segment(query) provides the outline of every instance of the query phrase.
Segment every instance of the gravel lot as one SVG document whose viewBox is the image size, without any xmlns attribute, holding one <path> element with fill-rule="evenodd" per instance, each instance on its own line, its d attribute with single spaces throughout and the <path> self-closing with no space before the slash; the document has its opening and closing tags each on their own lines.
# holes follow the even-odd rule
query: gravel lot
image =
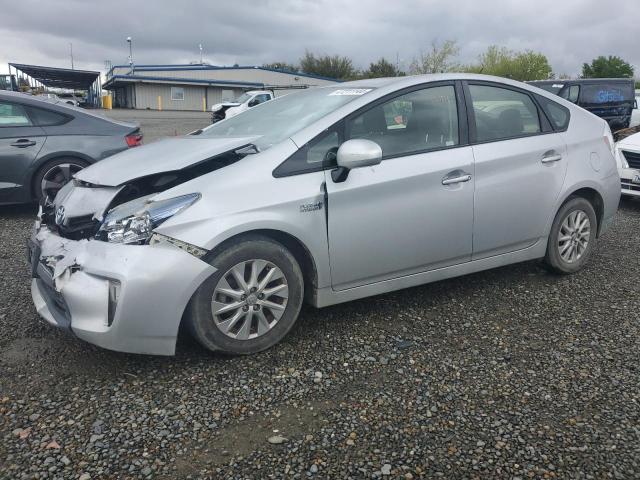
<svg viewBox="0 0 640 480">
<path fill-rule="evenodd" d="M 435 478 L 636 478 L 640 476 L 640 376 L 639 365 L 640 260 L 637 247 L 640 228 L 640 201 L 624 202 L 612 228 L 601 240 L 589 267 L 580 274 L 563 278 L 551 275 L 534 263 L 521 264 L 323 309 L 304 308 L 299 324 L 283 343 L 260 355 L 239 359 L 207 353 L 184 334 L 174 358 L 138 356 L 105 351 L 60 333 L 39 320 L 31 304 L 24 245 L 34 214 L 33 207 L 0 208 L 0 453 L 0 478 L 94 479 L 99 478 Z"/>
<path fill-rule="evenodd" d="M 210 125 L 210 113 L 204 112 L 164 111 L 144 110 L 116 109 L 108 111 L 102 111 L 104 115 L 115 120 L 139 123 L 143 134 L 143 143 L 150 143 L 164 137 L 169 136 L 183 135 Z"/>
</svg>

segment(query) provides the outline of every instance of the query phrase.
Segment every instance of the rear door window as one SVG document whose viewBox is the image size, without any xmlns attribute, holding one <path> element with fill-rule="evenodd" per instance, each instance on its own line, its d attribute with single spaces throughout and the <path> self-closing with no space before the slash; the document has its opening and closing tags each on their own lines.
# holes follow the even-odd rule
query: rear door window
<svg viewBox="0 0 640 480">
<path fill-rule="evenodd" d="M 0 101 L 0 127 L 18 127 L 31 126 L 32 122 L 23 106 L 18 104 Z"/>
<path fill-rule="evenodd" d="M 541 133 L 541 126 L 537 108 L 532 99 L 525 93 L 505 88 L 483 85 L 474 85 L 469 85 L 476 126 L 476 134 L 478 142 L 493 141 Z"/>
</svg>

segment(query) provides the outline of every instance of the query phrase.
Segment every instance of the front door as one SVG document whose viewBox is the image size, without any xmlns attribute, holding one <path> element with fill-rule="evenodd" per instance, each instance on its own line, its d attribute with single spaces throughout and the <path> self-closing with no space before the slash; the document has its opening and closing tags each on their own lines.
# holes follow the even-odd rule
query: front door
<svg viewBox="0 0 640 480">
<path fill-rule="evenodd" d="M 470 261 L 472 250 L 474 170 L 472 149 L 460 133 L 458 123 L 459 113 L 455 87 L 452 83 L 410 91 L 373 106 L 348 118 L 345 125 L 345 139 L 364 138 L 377 142 L 383 149 L 383 160 L 380 165 L 352 170 L 344 182 L 336 183 L 326 170 L 326 186 L 328 198 L 328 232 L 332 285 L 335 290 L 340 290 Z"/>
<path fill-rule="evenodd" d="M 34 125 L 21 104 L 11 102 L 0 101 L 0 202 L 13 201 L 20 194 L 24 195 L 26 190 L 30 190 L 28 172 L 36 158 L 46 139 L 45 132 L 39 127 Z"/>
</svg>

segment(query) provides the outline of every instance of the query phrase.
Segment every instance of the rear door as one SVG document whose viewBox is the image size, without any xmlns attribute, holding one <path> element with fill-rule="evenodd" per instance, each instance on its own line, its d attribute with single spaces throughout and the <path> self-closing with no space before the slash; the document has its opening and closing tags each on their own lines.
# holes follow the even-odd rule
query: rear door
<svg viewBox="0 0 640 480">
<path fill-rule="evenodd" d="M 452 82 L 421 88 L 383 100 L 347 118 L 344 128 L 345 139 L 362 138 L 376 142 L 382 147 L 383 159 L 379 165 L 351 170 L 345 182 L 335 182 L 329 171 L 325 171 L 328 203 L 328 235 L 332 285 L 335 290 L 340 290 L 466 262 L 471 259 L 473 215 L 473 157 L 471 147 L 467 145 L 466 130 L 459 129 L 459 123 L 466 125 L 462 104 L 455 101 L 461 94 Z"/>
<path fill-rule="evenodd" d="M 562 187 L 567 167 L 567 148 L 560 134 L 554 133 L 549 122 L 530 94 L 524 90 L 486 82 L 469 82 L 466 87 L 467 107 L 470 114 L 470 137 L 474 142 L 475 176 L 473 250 L 473 260 L 523 249 L 534 244 L 542 237 Z"/>
<path fill-rule="evenodd" d="M 28 173 L 46 139 L 46 134 L 41 127 L 35 126 L 25 107 L 19 103 L 0 100 L 0 202 L 23 201 L 30 190 Z"/>
</svg>

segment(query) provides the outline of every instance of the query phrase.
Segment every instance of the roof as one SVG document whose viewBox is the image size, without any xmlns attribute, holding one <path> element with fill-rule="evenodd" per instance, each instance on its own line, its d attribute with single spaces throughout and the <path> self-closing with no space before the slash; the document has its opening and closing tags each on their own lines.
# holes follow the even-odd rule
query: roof
<svg viewBox="0 0 640 480">
<path fill-rule="evenodd" d="M 23 64 L 9 63 L 9 66 L 18 70 L 38 81 L 48 87 L 87 90 L 100 77 L 100 72 L 79 70 Z"/>
<path fill-rule="evenodd" d="M 303 77 L 329 81 L 340 82 L 338 79 L 322 76 L 282 69 L 278 69 L 261 66 L 218 66 L 203 64 L 149 64 L 147 65 L 134 65 L 134 70 L 145 71 L 179 71 L 202 70 L 245 70 L 254 69 L 287 74 Z M 113 70 L 117 68 L 132 68 L 128 65 L 113 65 L 107 74 L 108 77 L 113 74 Z"/>
<path fill-rule="evenodd" d="M 174 85 L 176 84 L 214 86 L 236 86 L 241 87 L 264 88 L 265 84 L 261 83 L 210 79 L 212 80 L 196 79 L 191 79 L 176 77 L 158 77 L 148 76 L 126 75 L 113 75 L 108 81 L 103 84 L 103 88 L 108 90 L 124 83 L 145 83 L 168 84 Z"/>
</svg>

